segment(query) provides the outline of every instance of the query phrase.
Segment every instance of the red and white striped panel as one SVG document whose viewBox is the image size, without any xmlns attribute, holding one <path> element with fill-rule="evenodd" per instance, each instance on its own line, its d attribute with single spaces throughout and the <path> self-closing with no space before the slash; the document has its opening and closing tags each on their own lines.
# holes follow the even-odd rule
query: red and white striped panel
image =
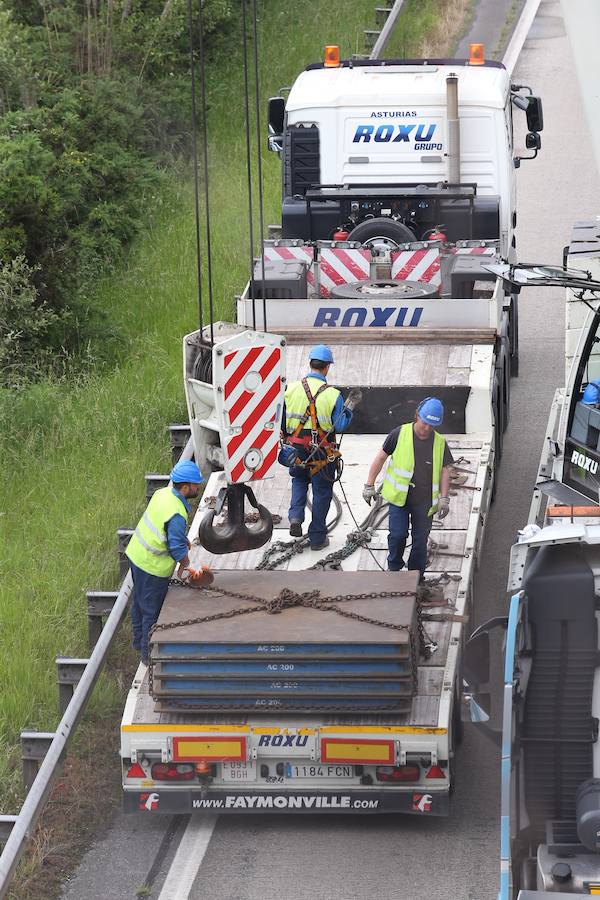
<svg viewBox="0 0 600 900">
<path fill-rule="evenodd" d="M 273 340 L 274 336 L 266 336 L 266 341 L 253 341 L 252 345 L 229 350 L 220 345 L 222 352 L 213 356 L 214 385 L 217 389 L 217 408 L 226 477 L 230 483 L 255 481 L 267 477 L 277 458 L 283 398 L 282 378 L 285 361 L 279 339 Z"/>
<path fill-rule="evenodd" d="M 265 260 L 277 261 L 278 260 L 297 260 L 307 263 L 309 267 L 307 271 L 307 281 L 313 288 L 315 284 L 314 265 L 314 252 L 312 247 L 298 246 L 279 246 L 265 245 L 264 250 L 264 256 Z"/>
<path fill-rule="evenodd" d="M 453 252 L 460 255 L 470 254 L 483 255 L 495 255 L 497 248 L 490 246 L 476 246 L 472 247 L 463 247 L 455 248 Z"/>
<path fill-rule="evenodd" d="M 406 250 L 391 254 L 392 262 L 391 275 L 394 280 L 408 280 L 429 283 L 437 286 L 441 286 L 440 262 L 441 256 L 439 248 Z"/>
<path fill-rule="evenodd" d="M 370 277 L 370 265 L 372 257 L 371 251 L 366 249 L 321 248 L 319 259 L 320 285 L 320 296 L 326 298 L 330 296 L 332 288 L 339 285 L 362 281 L 368 281 Z"/>
</svg>

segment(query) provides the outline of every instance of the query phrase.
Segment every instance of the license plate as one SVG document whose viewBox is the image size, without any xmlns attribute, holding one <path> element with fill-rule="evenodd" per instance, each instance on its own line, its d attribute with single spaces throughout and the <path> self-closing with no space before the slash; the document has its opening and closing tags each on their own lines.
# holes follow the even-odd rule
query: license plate
<svg viewBox="0 0 600 900">
<path fill-rule="evenodd" d="M 349 779 L 354 778 L 353 765 L 305 765 L 287 764 L 285 770 L 286 778 L 326 778 Z"/>
<path fill-rule="evenodd" d="M 250 761 L 246 762 L 222 762 L 222 779 L 224 782 L 237 783 L 256 781 L 256 765 L 255 761 Z"/>
</svg>

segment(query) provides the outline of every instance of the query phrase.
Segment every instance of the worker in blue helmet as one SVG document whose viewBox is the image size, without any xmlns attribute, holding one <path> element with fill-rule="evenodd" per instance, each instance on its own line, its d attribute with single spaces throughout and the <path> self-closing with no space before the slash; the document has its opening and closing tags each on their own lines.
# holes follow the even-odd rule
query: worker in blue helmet
<svg viewBox="0 0 600 900">
<path fill-rule="evenodd" d="M 598 407 L 600 404 L 600 380 L 593 380 L 588 383 L 584 391 L 582 398 L 583 404 L 594 407 Z"/>
<path fill-rule="evenodd" d="M 311 549 L 320 550 L 328 545 L 326 519 L 331 504 L 336 473 L 336 465 L 333 459 L 332 449 L 337 453 L 336 432 L 343 432 L 351 422 L 353 409 L 359 398 L 359 393 L 355 388 L 345 403 L 340 391 L 327 383 L 327 375 L 333 362 L 333 353 L 327 345 L 319 344 L 309 350 L 309 371 L 303 379 L 290 383 L 286 389 L 283 419 L 284 444 L 279 458 L 281 463 L 289 466 L 292 479 L 292 493 L 289 511 L 290 535 L 301 538 L 309 485 L 312 490 L 312 520 L 307 532 Z"/>
<path fill-rule="evenodd" d="M 375 481 L 386 461 L 387 465 L 381 490 L 382 497 L 389 505 L 388 570 L 399 571 L 404 567 L 404 554 L 410 526 L 412 543 L 407 569 L 420 571 L 422 581 L 427 562 L 427 544 L 434 513 L 443 520 L 449 512 L 450 467 L 454 460 L 445 439 L 436 429 L 443 425 L 444 407 L 439 398 L 427 397 L 419 404 L 413 421 L 392 430 L 377 453 L 371 465 L 363 491 L 363 497 L 369 505 L 376 496 Z"/>
<path fill-rule="evenodd" d="M 189 500 L 195 498 L 204 479 L 196 463 L 189 461 L 179 461 L 171 471 L 171 485 L 155 491 L 127 547 L 126 554 L 129 559 L 133 582 L 131 613 L 133 647 L 140 652 L 142 662 L 147 665 L 149 632 L 157 620 L 175 567 L 179 578 L 191 581 L 198 585 L 211 583 L 212 575 L 205 569 L 197 571 L 190 567 L 189 550 L 191 546 L 186 535 L 188 516 L 190 512 Z"/>
</svg>

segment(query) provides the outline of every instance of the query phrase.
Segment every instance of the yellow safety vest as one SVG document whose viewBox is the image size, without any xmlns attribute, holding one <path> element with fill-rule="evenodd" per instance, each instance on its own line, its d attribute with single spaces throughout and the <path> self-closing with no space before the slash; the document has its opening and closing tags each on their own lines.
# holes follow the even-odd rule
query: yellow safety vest
<svg viewBox="0 0 600 900">
<path fill-rule="evenodd" d="M 407 423 L 401 427 L 396 447 L 388 462 L 381 493 L 384 499 L 389 503 L 404 507 L 414 471 L 414 448 L 413 423 Z M 430 516 L 434 514 L 438 507 L 441 474 L 443 465 L 444 451 L 446 442 L 444 437 L 434 432 L 432 471 L 432 504 L 428 512 Z"/>
<path fill-rule="evenodd" d="M 170 486 L 158 490 L 154 493 L 130 540 L 126 553 L 131 562 L 147 573 L 160 577 L 170 577 L 175 567 L 175 561 L 169 553 L 165 525 L 174 515 L 181 514 L 187 521 L 187 510 L 182 500 L 174 494 Z"/>
<path fill-rule="evenodd" d="M 306 392 L 301 381 L 295 381 L 288 386 L 285 393 L 286 415 L 286 430 L 289 435 L 297 428 L 300 422 L 307 412 L 309 404 Z M 326 389 L 322 391 L 316 399 L 316 412 L 321 429 L 326 432 L 330 431 L 333 427 L 332 415 L 337 399 L 340 395 L 340 390 L 328 385 Z M 307 381 L 313 397 L 317 394 L 318 389 L 327 383 L 318 378 L 307 376 Z M 310 431 L 311 427 L 310 416 L 302 428 Z"/>
</svg>

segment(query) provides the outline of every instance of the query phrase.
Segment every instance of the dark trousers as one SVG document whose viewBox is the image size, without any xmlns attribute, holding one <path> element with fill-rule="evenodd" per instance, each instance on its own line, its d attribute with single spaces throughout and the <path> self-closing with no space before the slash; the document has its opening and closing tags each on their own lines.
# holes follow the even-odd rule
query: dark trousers
<svg viewBox="0 0 600 900">
<path fill-rule="evenodd" d="M 417 570 L 423 575 L 426 567 L 428 538 L 432 525 L 432 516 L 427 515 L 429 507 L 422 504 L 412 504 L 409 497 L 404 507 L 389 503 L 388 567 L 389 571 L 398 571 L 405 567 L 403 558 L 410 525 L 412 540 L 412 544 L 408 562 L 408 570 Z"/>
<path fill-rule="evenodd" d="M 169 587 L 169 578 L 151 575 L 130 562 L 133 584 L 131 611 L 132 637 L 132 644 L 135 649 L 140 651 L 142 659 L 147 659 L 149 650 L 148 643 L 150 629 L 154 625 L 158 618 Z"/>
<path fill-rule="evenodd" d="M 327 515 L 332 501 L 335 472 L 335 464 L 327 464 L 314 476 L 310 476 L 307 470 L 296 466 L 290 467 L 290 474 L 292 478 L 292 490 L 291 503 L 288 515 L 290 521 L 304 522 L 307 499 L 308 487 L 312 486 L 312 520 L 308 530 L 308 535 L 311 546 L 318 546 L 324 542 L 327 533 L 326 524 Z M 297 447 L 298 458 L 305 459 L 310 455 L 304 447 Z"/>
</svg>

